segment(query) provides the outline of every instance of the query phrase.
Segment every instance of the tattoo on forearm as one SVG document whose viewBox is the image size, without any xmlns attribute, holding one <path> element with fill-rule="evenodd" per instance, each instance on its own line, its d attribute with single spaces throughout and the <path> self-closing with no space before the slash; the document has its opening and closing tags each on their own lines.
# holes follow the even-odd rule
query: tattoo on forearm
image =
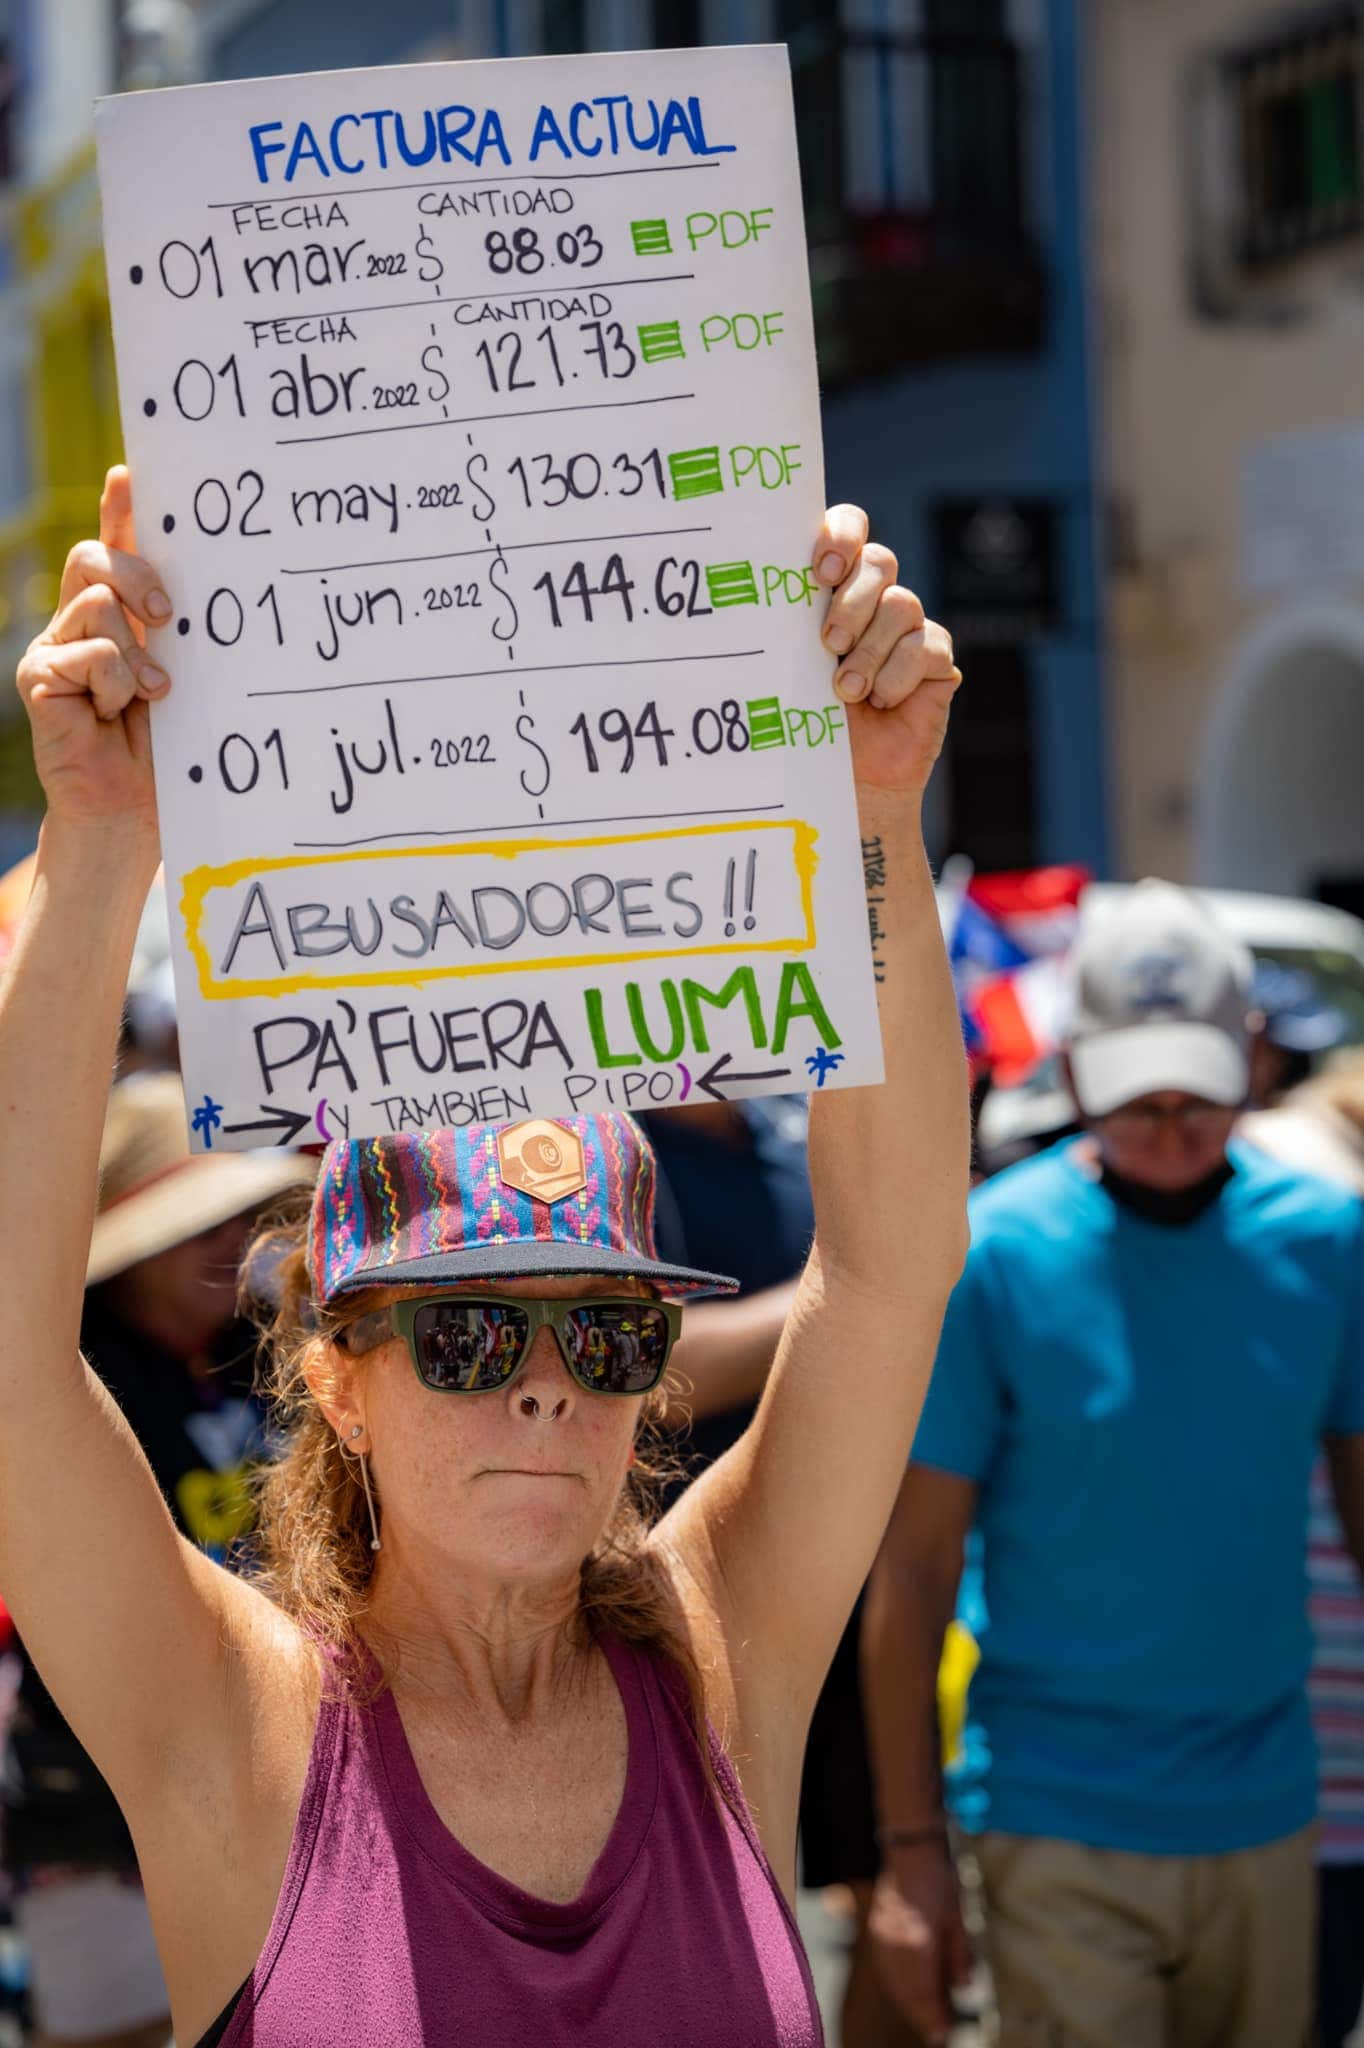
<svg viewBox="0 0 1364 2048">
<path fill-rule="evenodd" d="M 882 915 L 886 901 L 886 862 L 883 842 L 879 834 L 861 841 L 869 927 L 875 980 L 880 985 L 886 979 L 884 950 L 886 931 Z"/>
</svg>

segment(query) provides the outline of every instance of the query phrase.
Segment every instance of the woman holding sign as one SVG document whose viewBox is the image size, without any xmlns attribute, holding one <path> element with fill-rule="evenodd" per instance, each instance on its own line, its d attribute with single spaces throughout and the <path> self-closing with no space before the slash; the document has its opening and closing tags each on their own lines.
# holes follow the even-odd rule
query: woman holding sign
<svg viewBox="0 0 1364 2048">
<path fill-rule="evenodd" d="M 20 680 L 48 805 L 31 905 L 0 999 L 7 1135 L 0 1175 L 0 1586 L 51 1690 L 117 1793 L 134 1833 L 181 2041 L 291 2048 L 337 2043 L 632 2041 L 810 2048 L 820 2024 L 790 1907 L 802 1749 L 812 1704 L 895 1497 L 966 1235 L 967 1114 L 957 1017 L 920 830 L 920 803 L 959 678 L 949 648 L 852 507 L 831 510 L 813 549 L 854 750 L 862 832 L 879 874 L 885 1086 L 817 1096 L 810 1131 L 817 1238 L 758 1417 L 744 1438 L 650 1530 L 635 1488 L 683 1294 L 726 1284 L 655 1257 L 650 1156 L 634 1126 L 616 1116 L 334 1144 L 324 1158 L 310 1216 L 269 1246 L 279 1299 L 270 1363 L 288 1434 L 263 1492 L 264 1577 L 234 1580 L 177 1537 L 141 1452 L 76 1351 L 100 1129 L 130 948 L 158 854 L 147 710 L 170 685 L 149 650 L 172 605 L 135 549 L 127 472 L 112 472 L 98 539 L 72 552 L 56 618 L 24 657 Z"/>
</svg>

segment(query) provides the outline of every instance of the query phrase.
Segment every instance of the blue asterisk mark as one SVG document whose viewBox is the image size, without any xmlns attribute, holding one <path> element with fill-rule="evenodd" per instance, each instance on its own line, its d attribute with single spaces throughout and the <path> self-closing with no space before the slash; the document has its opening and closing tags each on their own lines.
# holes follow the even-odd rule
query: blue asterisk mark
<svg viewBox="0 0 1364 2048">
<path fill-rule="evenodd" d="M 194 1133 L 203 1135 L 206 1149 L 212 1150 L 212 1133 L 221 1126 L 223 1106 L 206 1094 L 201 1105 L 193 1112 L 191 1126 Z"/>
<path fill-rule="evenodd" d="M 822 1089 L 828 1074 L 834 1071 L 844 1062 L 845 1056 L 841 1053 L 830 1053 L 822 1045 L 816 1049 L 815 1053 L 806 1057 L 805 1064 L 810 1075 L 815 1078 L 817 1087 Z"/>
</svg>

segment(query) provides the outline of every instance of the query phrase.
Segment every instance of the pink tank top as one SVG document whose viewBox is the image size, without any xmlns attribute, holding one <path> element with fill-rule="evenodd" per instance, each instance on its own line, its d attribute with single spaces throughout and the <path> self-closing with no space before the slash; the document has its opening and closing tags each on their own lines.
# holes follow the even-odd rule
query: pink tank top
<svg viewBox="0 0 1364 2048">
<path fill-rule="evenodd" d="M 580 2048 L 584 2042 L 655 2048 L 818 2048 L 824 2037 L 803 1946 L 757 1837 L 732 1768 L 710 1730 L 711 1756 L 728 1801 L 720 1805 L 707 1793 L 678 1678 L 660 1659 L 602 1638 L 627 1717 L 629 1752 L 624 1798 L 607 1841 L 578 1898 L 566 1905 L 538 1899 L 480 1864 L 445 1828 L 424 1790 L 391 1692 L 366 1705 L 324 1699 L 282 1889 L 265 1946 L 221 2039 L 224 2048 L 511 2048 Z"/>
</svg>

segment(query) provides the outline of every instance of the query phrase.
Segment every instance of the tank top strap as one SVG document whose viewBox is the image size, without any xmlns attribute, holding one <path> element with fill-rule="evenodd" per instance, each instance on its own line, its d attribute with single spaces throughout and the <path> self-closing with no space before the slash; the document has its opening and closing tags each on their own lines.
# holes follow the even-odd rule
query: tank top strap
<svg viewBox="0 0 1364 2048">
<path fill-rule="evenodd" d="M 709 1720 L 705 1728 L 710 1762 L 725 1802 L 742 1832 L 750 1849 L 760 1865 L 772 1880 L 775 1890 L 781 1895 L 733 1763 Z"/>
<path fill-rule="evenodd" d="M 626 1680 L 658 1698 L 672 1734 L 688 1758 L 695 1752 L 697 1739 L 689 1690 L 682 1672 L 671 1659 L 659 1653 L 644 1650 L 603 1634 L 601 1642 L 624 1693 Z M 720 1795 L 751 1851 L 780 1894 L 734 1765 L 709 1717 L 702 1731 L 707 1754 Z"/>
<path fill-rule="evenodd" d="M 323 1657 L 322 1689 L 304 1786 L 294 1827 L 286 1869 L 267 1938 L 244 1989 L 248 1994 L 244 2007 L 262 1994 L 284 1945 L 309 1876 L 346 1731 L 358 1708 L 349 1698 L 340 1675 L 340 1661 L 328 1650 Z M 237 2041 L 232 2027 L 222 2037 L 224 2048 Z"/>
<path fill-rule="evenodd" d="M 709 1760 L 729 1824 L 736 1829 L 769 1891 L 775 1908 L 788 1930 L 812 2013 L 818 2014 L 818 2003 L 810 1963 L 795 1915 L 768 1857 L 735 1767 L 712 1722 L 707 1718 L 704 1732 Z M 694 1754 L 696 1741 L 689 1692 L 683 1675 L 672 1661 L 660 1656 L 641 1657 L 654 1672 L 655 1683 L 670 1705 L 678 1731 L 678 1739 Z"/>
</svg>

